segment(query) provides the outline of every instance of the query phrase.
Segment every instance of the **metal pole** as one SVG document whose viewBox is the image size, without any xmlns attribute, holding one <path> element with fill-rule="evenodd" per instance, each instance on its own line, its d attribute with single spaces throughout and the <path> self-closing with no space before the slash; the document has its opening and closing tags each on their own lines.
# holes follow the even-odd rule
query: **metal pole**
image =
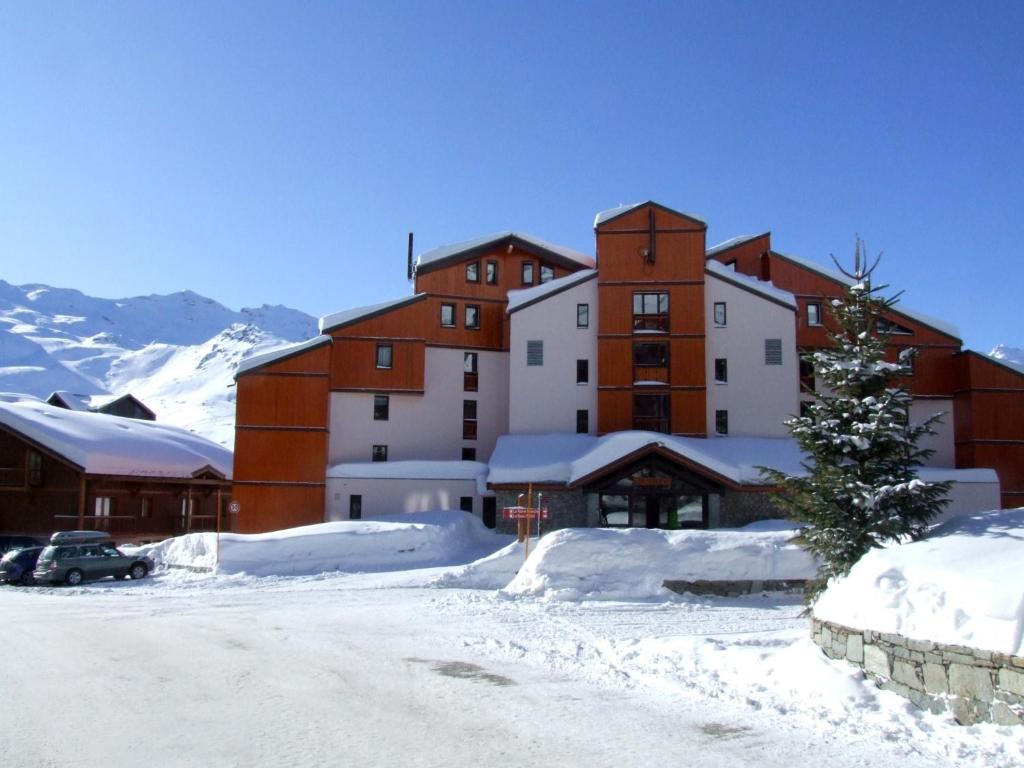
<svg viewBox="0 0 1024 768">
<path fill-rule="evenodd" d="M 527 498 L 526 521 L 526 533 L 524 555 L 524 562 L 529 558 L 529 551 L 530 533 L 532 494 L 532 483 L 528 485 Z"/>
</svg>

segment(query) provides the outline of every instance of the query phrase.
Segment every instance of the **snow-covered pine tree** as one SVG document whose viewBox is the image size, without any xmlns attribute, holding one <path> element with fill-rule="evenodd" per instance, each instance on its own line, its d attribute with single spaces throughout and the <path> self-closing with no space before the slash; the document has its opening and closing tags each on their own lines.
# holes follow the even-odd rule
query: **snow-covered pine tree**
<svg viewBox="0 0 1024 768">
<path fill-rule="evenodd" d="M 869 549 L 906 538 L 919 539 L 929 522 L 943 509 L 950 483 L 927 483 L 918 478 L 917 469 L 933 452 L 917 445 L 922 437 L 933 433 L 941 413 L 918 424 L 909 423 L 911 395 L 903 385 L 893 385 L 896 376 L 909 374 L 916 350 L 904 350 L 896 362 L 885 361 L 885 350 L 891 334 L 882 314 L 896 303 L 900 294 L 885 299 L 878 294 L 889 286 L 873 286 L 870 280 L 879 260 L 868 268 L 861 240 L 857 240 L 852 274 L 836 264 L 852 282 L 843 299 L 832 300 L 829 312 L 833 321 L 829 334 L 833 346 L 810 354 L 819 385 L 807 411 L 785 422 L 807 456 L 803 464 L 806 476 L 792 476 L 764 467 L 765 475 L 782 488 L 776 500 L 791 519 L 807 524 L 798 539 L 821 563 L 817 581 L 809 585 L 807 601 L 811 602 L 833 576 L 844 575 Z"/>
</svg>

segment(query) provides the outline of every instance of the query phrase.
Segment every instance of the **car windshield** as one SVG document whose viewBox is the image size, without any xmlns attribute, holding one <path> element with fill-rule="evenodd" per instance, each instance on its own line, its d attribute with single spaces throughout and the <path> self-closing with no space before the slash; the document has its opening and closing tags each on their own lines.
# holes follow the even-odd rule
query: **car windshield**
<svg viewBox="0 0 1024 768">
<path fill-rule="evenodd" d="M 14 549 L 16 550 L 11 550 L 4 554 L 0 558 L 0 562 L 7 562 L 12 561 L 20 550 Z"/>
</svg>

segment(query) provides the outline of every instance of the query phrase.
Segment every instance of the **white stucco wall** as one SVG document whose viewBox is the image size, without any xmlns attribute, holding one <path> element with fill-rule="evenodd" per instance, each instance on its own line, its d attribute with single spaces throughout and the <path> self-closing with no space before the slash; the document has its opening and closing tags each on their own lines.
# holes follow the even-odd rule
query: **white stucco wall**
<svg viewBox="0 0 1024 768">
<path fill-rule="evenodd" d="M 388 461 L 418 459 L 441 460 L 460 460 L 463 447 L 475 447 L 477 461 L 488 461 L 498 436 L 508 431 L 508 353 L 426 347 L 424 395 L 390 394 L 388 421 L 374 421 L 373 416 L 374 393 L 331 393 L 329 464 L 371 461 L 373 444 L 388 445 Z M 478 351 L 478 392 L 465 392 L 463 388 L 463 364 L 465 351 Z M 477 400 L 477 440 L 463 440 L 463 400 Z"/>
<path fill-rule="evenodd" d="M 362 496 L 362 519 L 379 516 L 439 510 L 456 510 L 460 508 L 460 497 L 473 497 L 473 513 L 479 518 L 482 513 L 482 502 L 475 480 L 355 478 L 328 478 L 326 521 L 349 520 L 350 496 L 356 494 Z"/>
<path fill-rule="evenodd" d="M 919 425 L 935 414 L 943 413 L 942 423 L 934 425 L 935 435 L 923 437 L 919 444 L 919 448 L 929 448 L 935 451 L 932 457 L 925 462 L 925 466 L 946 467 L 952 467 L 956 466 L 955 455 L 953 413 L 954 405 L 952 399 L 915 399 L 911 405 L 910 416 L 911 423 Z"/>
<path fill-rule="evenodd" d="M 788 432 L 782 421 L 798 412 L 799 370 L 795 341 L 796 323 L 794 310 L 735 286 L 708 273 L 705 285 L 707 356 L 707 427 L 709 435 L 715 435 L 715 410 L 728 410 L 729 434 L 735 436 L 787 436 Z M 781 339 L 782 365 L 765 365 L 765 339 Z M 728 384 L 715 383 L 715 358 L 725 358 L 728 362 Z M 723 327 L 715 327 L 713 305 L 717 302 L 726 302 L 728 323 Z"/>
<path fill-rule="evenodd" d="M 583 409 L 589 410 L 589 433 L 597 433 L 597 280 L 593 279 L 575 286 L 511 313 L 509 377 L 510 385 L 509 416 L 509 431 L 513 433 L 554 432 L 576 433 L 576 411 Z M 527 366 L 527 340 L 543 340 L 543 366 Z M 589 362 L 589 383 L 576 384 L 576 362 L 586 358 Z M 589 328 L 577 328 L 577 306 L 581 303 L 589 304 Z"/>
</svg>

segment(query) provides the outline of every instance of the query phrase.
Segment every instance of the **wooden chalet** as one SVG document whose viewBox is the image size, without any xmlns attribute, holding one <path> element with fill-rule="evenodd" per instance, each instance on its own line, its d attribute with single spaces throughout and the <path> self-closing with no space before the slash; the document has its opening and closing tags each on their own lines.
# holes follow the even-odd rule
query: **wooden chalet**
<svg viewBox="0 0 1024 768">
<path fill-rule="evenodd" d="M 62 530 L 98 530 L 108 532 L 114 540 L 138 542 L 153 541 L 184 533 L 215 530 L 231 528 L 227 509 L 231 494 L 231 453 L 222 447 L 180 428 L 98 413 L 71 411 L 37 401 L 0 402 L 0 532 L 34 535 L 43 538 Z"/>
</svg>

